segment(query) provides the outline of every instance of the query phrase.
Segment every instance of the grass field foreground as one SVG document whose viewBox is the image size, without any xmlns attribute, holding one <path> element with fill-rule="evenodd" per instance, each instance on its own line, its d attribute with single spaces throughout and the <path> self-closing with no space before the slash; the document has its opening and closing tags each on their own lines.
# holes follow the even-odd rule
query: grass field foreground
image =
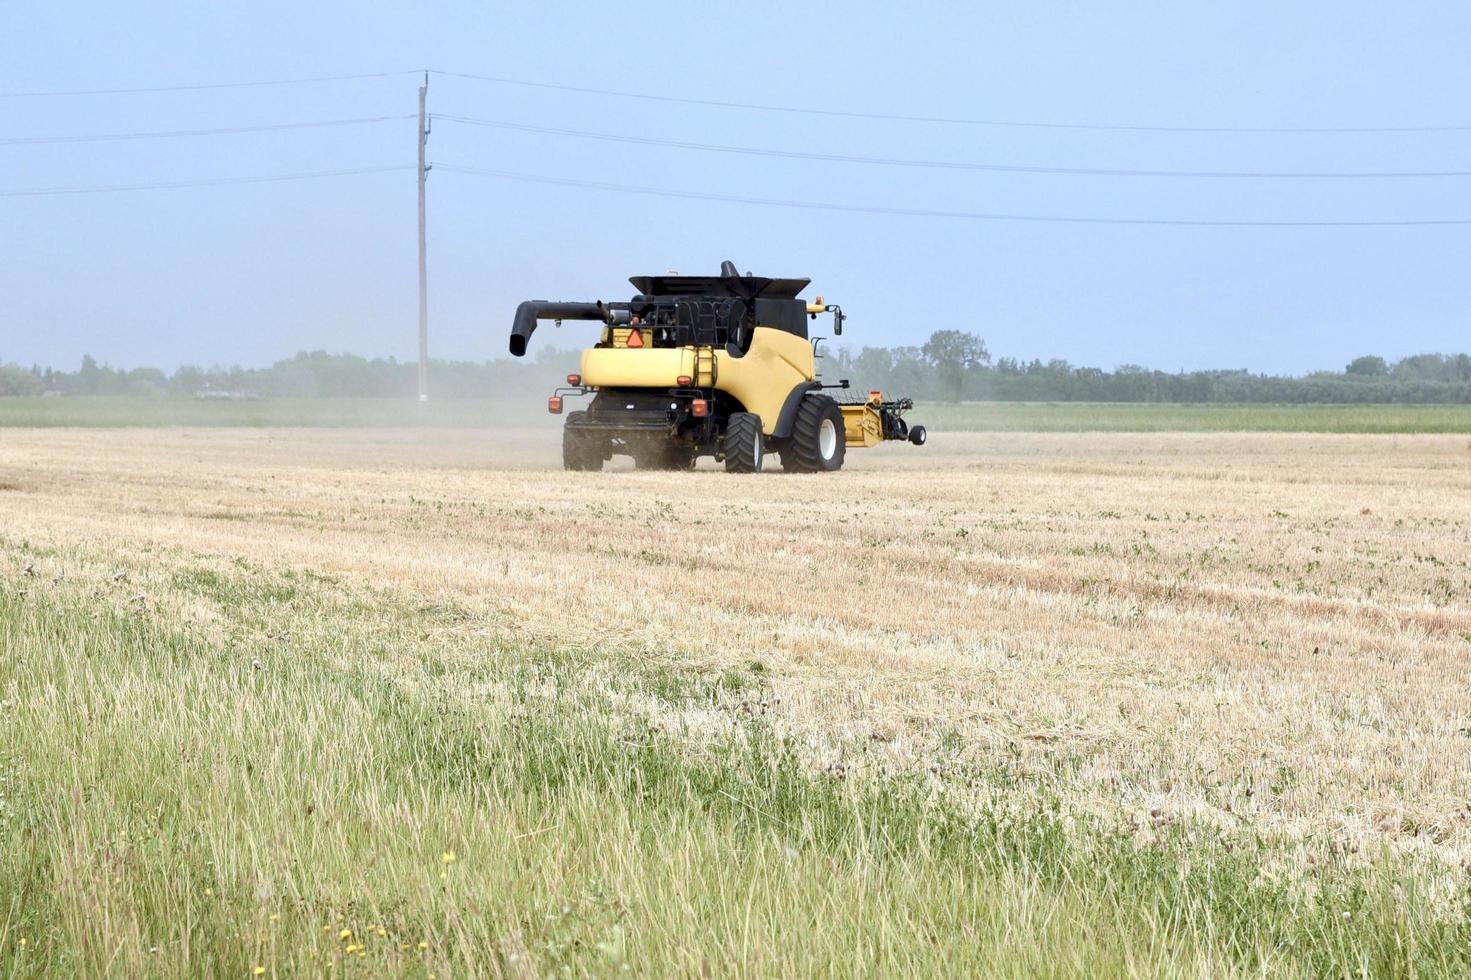
<svg viewBox="0 0 1471 980">
<path fill-rule="evenodd" d="M 870 449 L 838 476 L 561 472 L 544 431 L 8 430 L 0 460 L 0 971 L 24 975 L 297 975 L 922 974 L 1044 976 L 1465 975 L 1471 960 L 1467 892 L 1471 615 L 1471 452 L 1459 436 L 938 434 L 930 446 Z"/>
<path fill-rule="evenodd" d="M 1449 975 L 1471 966 L 1471 931 L 1420 894 L 1392 863 L 1319 868 L 1312 890 L 1272 878 L 1269 842 L 1245 849 L 1181 826 L 1141 842 L 1050 806 L 969 805 L 937 780 L 845 778 L 813 771 L 753 713 L 743 713 L 718 736 L 691 743 L 626 704 L 642 700 L 669 714 L 715 711 L 761 694 L 760 674 L 685 675 L 589 663 L 532 649 L 475 650 L 421 637 L 434 617 L 412 608 L 354 608 L 311 579 L 177 569 L 158 603 L 212 606 L 223 643 L 119 596 L 95 573 L 0 600 L 5 781 L 0 836 L 0 963 L 10 975 L 353 975 L 528 976 L 552 973 L 1081 976 L 1085 975 L 1232 976 L 1261 972 Z M 979 770 L 967 782 L 1000 778 Z"/>
</svg>

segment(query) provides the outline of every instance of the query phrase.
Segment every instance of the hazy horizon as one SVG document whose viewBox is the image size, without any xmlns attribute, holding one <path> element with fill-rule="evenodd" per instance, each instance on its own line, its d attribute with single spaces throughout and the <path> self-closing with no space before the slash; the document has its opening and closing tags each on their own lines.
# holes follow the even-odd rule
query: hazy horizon
<svg viewBox="0 0 1471 980">
<path fill-rule="evenodd" d="M 207 371 L 262 370 L 304 354 L 323 353 L 333 357 L 357 357 L 369 361 L 391 361 L 401 364 L 414 364 L 417 357 L 392 354 L 372 354 L 359 351 L 319 348 L 304 348 L 254 363 L 236 362 L 198 362 L 184 361 L 171 365 L 152 363 L 119 363 L 108 361 L 86 352 L 72 365 L 16 361 L 0 349 L 0 365 L 11 363 L 28 370 L 37 369 L 73 373 L 81 367 L 82 357 L 93 356 L 99 367 L 122 371 L 142 369 L 158 369 L 171 376 L 181 369 L 193 368 Z M 1090 364 L 1059 355 L 1056 360 L 1066 361 L 1074 368 L 1097 368 L 1111 373 L 1127 366 L 1173 374 L 1194 371 L 1248 371 L 1254 374 L 1271 374 L 1240 365 L 1224 364 L 1182 370 L 1134 362 L 1121 362 L 1113 364 Z M 498 362 L 523 364 L 530 370 L 538 363 L 534 352 L 520 359 L 504 354 L 481 358 L 458 358 L 431 354 L 431 362 L 484 364 Z M 1344 364 L 1314 367 L 1300 372 L 1284 372 L 1276 376 L 1298 377 L 1323 371 L 1342 372 L 1348 365 Z M 863 347 L 893 347 L 901 345 L 855 344 L 828 344 L 834 350 L 845 350 L 856 356 Z M 548 344 L 546 348 L 556 350 L 559 355 L 574 356 L 582 349 L 578 346 Z M 1429 355 L 1459 355 L 1462 351 L 1448 349 L 1437 351 L 1416 351 L 1404 356 Z M 1012 356 L 1006 353 L 991 350 L 992 362 Z M 1402 358 L 1385 358 L 1390 365 Z M 1375 351 L 1364 351 L 1361 355 L 1376 355 Z M 1028 364 L 1034 358 L 1016 359 Z M 1053 358 L 1038 358 L 1045 364 Z"/>
</svg>

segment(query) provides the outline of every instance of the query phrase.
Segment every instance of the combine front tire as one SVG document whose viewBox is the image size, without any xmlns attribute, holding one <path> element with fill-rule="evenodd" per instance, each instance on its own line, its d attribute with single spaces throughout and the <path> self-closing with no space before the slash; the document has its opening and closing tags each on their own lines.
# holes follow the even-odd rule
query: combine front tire
<svg viewBox="0 0 1471 980">
<path fill-rule="evenodd" d="M 737 413 L 730 416 L 723 443 L 724 464 L 727 472 L 752 473 L 761 472 L 764 463 L 763 435 L 759 416 L 749 413 Z"/>
<path fill-rule="evenodd" d="M 833 399 L 825 395 L 811 395 L 804 398 L 798 409 L 791 436 L 781 453 L 784 470 L 800 472 L 827 472 L 839 470 L 843 464 L 846 449 L 845 430 L 842 410 Z"/>
<path fill-rule="evenodd" d="M 586 416 L 586 412 L 575 412 L 568 416 L 563 435 L 563 461 L 565 470 L 578 471 L 600 471 L 605 458 L 600 444 L 592 434 L 576 427 L 576 423 Z"/>
</svg>

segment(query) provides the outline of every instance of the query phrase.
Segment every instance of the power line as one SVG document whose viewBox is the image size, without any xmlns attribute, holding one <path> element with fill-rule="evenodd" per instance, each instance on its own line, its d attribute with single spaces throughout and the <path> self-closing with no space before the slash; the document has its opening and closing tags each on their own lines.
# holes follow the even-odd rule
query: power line
<svg viewBox="0 0 1471 980">
<path fill-rule="evenodd" d="M 224 128 L 59 136 L 12 138 L 0 139 L 0 145 L 30 145 L 172 138 L 241 134 L 276 131 L 332 127 L 413 119 L 413 114 L 369 117 Z"/>
<path fill-rule="evenodd" d="M 413 69 L 394 71 L 244 81 L 107 88 L 0 92 L 0 98 L 48 98 L 182 92 L 293 85 L 388 78 L 427 74 L 498 84 L 617 98 L 706 107 L 856 119 L 970 126 L 1124 132 L 1263 134 L 1351 134 L 1461 132 L 1471 131 L 1471 124 L 1395 126 L 1286 127 L 1255 126 L 1182 126 L 1082 123 L 1048 121 L 941 116 L 782 105 L 684 97 L 537 81 L 512 77 L 448 71 L 440 69 Z"/>
<path fill-rule="evenodd" d="M 0 92 L 0 98 L 29 98 L 159 93 L 289 85 L 395 77 L 420 73 L 419 70 L 305 77 L 299 78 L 141 87 L 38 91 Z"/>
<path fill-rule="evenodd" d="M 1121 132 L 1265 134 L 1334 134 L 1454 132 L 1471 131 L 1471 124 L 1453 125 L 1319 127 L 1264 127 L 1121 125 L 953 117 L 804 107 L 691 98 L 534 81 L 509 77 L 431 70 L 434 75 L 508 85 L 672 104 L 857 119 L 973 126 Z"/>
<path fill-rule="evenodd" d="M 603 141 L 765 157 L 899 167 L 1037 174 L 1140 177 L 1185 178 L 1411 178 L 1471 176 L 1471 170 L 1311 172 L 1295 171 L 1218 171 L 1087 168 L 996 164 L 879 157 L 704 143 L 622 134 L 565 129 L 451 115 L 435 114 L 434 118 L 455 123 L 514 131 Z"/>
<path fill-rule="evenodd" d="M 410 170 L 415 169 L 413 165 L 391 165 L 385 166 L 267 175 L 214 178 L 145 183 L 45 188 L 22 190 L 0 190 L 0 197 L 25 197 L 172 189 L 239 184 L 264 183 L 369 174 Z"/>
<path fill-rule="evenodd" d="M 923 217 L 1023 222 L 1158 226 L 1252 227 L 1357 227 L 1458 226 L 1471 225 L 1471 219 L 1380 220 L 1323 221 L 1313 220 L 1195 220 L 1093 217 L 958 211 L 812 202 L 683 191 L 465 167 L 438 163 L 436 168 L 454 173 L 469 174 L 523 182 L 595 189 L 620 193 L 821 211 Z"/>
</svg>

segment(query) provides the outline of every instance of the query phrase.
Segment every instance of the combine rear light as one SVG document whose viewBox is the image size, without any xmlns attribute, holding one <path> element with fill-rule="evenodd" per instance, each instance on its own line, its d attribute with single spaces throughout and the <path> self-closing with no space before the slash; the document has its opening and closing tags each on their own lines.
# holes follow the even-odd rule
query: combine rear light
<svg viewBox="0 0 1471 980">
<path fill-rule="evenodd" d="M 677 378 L 677 385 L 680 387 L 689 387 L 692 383 L 691 377 L 686 375 L 682 375 Z"/>
<path fill-rule="evenodd" d="M 708 415 L 709 408 L 708 403 L 705 399 L 694 399 L 691 403 L 691 414 L 696 417 L 704 417 Z"/>
<path fill-rule="evenodd" d="M 625 345 L 628 348 L 642 348 L 644 344 L 641 331 L 637 329 L 631 329 L 628 335 Z"/>
<path fill-rule="evenodd" d="M 566 376 L 567 383 L 571 386 L 580 386 L 582 381 L 580 374 L 573 373 Z"/>
<path fill-rule="evenodd" d="M 876 390 L 871 390 L 868 394 L 869 401 L 872 403 L 877 404 L 882 401 L 882 391 Z"/>
<path fill-rule="evenodd" d="M 553 395 L 548 398 L 548 411 L 552 414 L 561 414 L 562 410 L 562 397 L 557 395 Z"/>
</svg>

